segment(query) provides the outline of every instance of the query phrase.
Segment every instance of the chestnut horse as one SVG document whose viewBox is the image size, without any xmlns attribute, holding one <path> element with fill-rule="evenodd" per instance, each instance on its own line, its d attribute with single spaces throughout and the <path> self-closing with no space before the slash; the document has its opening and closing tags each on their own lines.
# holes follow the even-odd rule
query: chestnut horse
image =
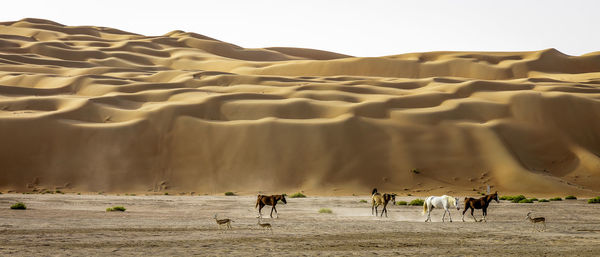
<svg viewBox="0 0 600 257">
<path fill-rule="evenodd" d="M 271 214 L 270 212 L 270 217 L 273 218 L 272 215 L 273 211 L 275 211 L 278 219 L 278 213 L 275 207 L 278 201 L 280 200 L 285 204 L 287 204 L 287 202 L 284 195 L 269 195 L 271 196 L 265 195 L 260 195 L 260 194 L 257 196 L 257 200 L 255 208 L 259 207 L 259 218 L 262 218 L 262 214 L 261 212 L 262 208 L 266 205 L 271 205 L 272 207 Z"/>
<path fill-rule="evenodd" d="M 487 214 L 487 208 L 489 204 L 492 200 L 495 200 L 498 204 L 499 202 L 497 191 L 493 194 L 487 195 L 478 199 L 472 198 L 465 198 L 464 202 L 465 206 L 462 215 L 462 220 L 464 223 L 464 216 L 465 212 L 469 209 L 471 209 L 471 215 L 476 222 L 481 222 L 482 220 L 486 222 L 487 222 L 486 218 Z M 482 209 L 483 215 L 483 219 L 478 221 L 478 220 L 473 216 L 474 209 Z"/>
</svg>

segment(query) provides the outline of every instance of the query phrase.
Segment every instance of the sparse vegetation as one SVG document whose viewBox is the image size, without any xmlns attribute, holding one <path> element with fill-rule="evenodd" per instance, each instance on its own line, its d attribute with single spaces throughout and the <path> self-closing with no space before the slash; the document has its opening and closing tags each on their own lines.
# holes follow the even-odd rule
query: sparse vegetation
<svg viewBox="0 0 600 257">
<path fill-rule="evenodd" d="M 600 196 L 594 198 L 592 198 L 588 200 L 588 203 L 592 204 L 593 203 L 600 203 Z"/>
<path fill-rule="evenodd" d="M 553 197 L 555 198 L 551 198 L 548 200 L 553 201 L 562 201 L 562 198 L 560 197 Z"/>
<path fill-rule="evenodd" d="M 535 201 L 540 201 L 536 198 L 530 198 L 530 200 Z"/>
<path fill-rule="evenodd" d="M 63 194 L 65 193 L 59 190 L 55 190 L 55 193 L 59 194 Z"/>
<path fill-rule="evenodd" d="M 540 199 L 539 202 L 549 202 L 549 200 L 545 199 Z"/>
<path fill-rule="evenodd" d="M 307 196 L 299 192 L 296 193 L 291 195 L 290 198 L 304 198 Z"/>
<path fill-rule="evenodd" d="M 367 203 L 367 201 L 363 199 L 363 200 L 358 201 L 361 203 Z"/>
<path fill-rule="evenodd" d="M 576 200 L 577 198 L 575 196 L 571 195 L 567 196 L 566 195 L 565 200 Z"/>
<path fill-rule="evenodd" d="M 328 208 L 321 208 L 319 211 L 319 213 L 324 213 L 331 214 L 332 212 L 332 210 Z"/>
<path fill-rule="evenodd" d="M 14 204 L 9 208 L 13 209 L 18 210 L 24 210 L 26 209 L 26 205 L 25 204 L 21 202 L 18 202 Z"/>
<path fill-rule="evenodd" d="M 408 193 L 407 196 L 412 196 L 412 194 Z"/>
<path fill-rule="evenodd" d="M 527 199 L 524 195 L 518 195 L 516 196 L 503 196 L 498 199 L 503 200 L 507 200 L 512 202 L 513 203 L 518 203 L 522 200 Z"/>
<path fill-rule="evenodd" d="M 229 192 L 225 192 L 224 195 L 227 196 L 235 196 L 235 193 L 228 191 Z"/>
<path fill-rule="evenodd" d="M 169 195 L 169 193 L 167 192 L 165 192 L 164 195 Z"/>
<path fill-rule="evenodd" d="M 108 212 L 115 211 L 119 211 L 123 212 L 127 209 L 122 206 L 115 206 L 111 208 L 107 208 L 106 211 Z"/>
<path fill-rule="evenodd" d="M 80 191 L 79 193 L 78 191 L 77 195 L 81 195 Z"/>
<path fill-rule="evenodd" d="M 397 201 L 396 204 L 399 205 L 407 205 L 407 202 L 405 201 Z"/>
<path fill-rule="evenodd" d="M 418 169 L 414 169 L 411 171 L 415 174 L 419 174 L 422 172 Z"/>
<path fill-rule="evenodd" d="M 533 203 L 533 200 L 529 199 L 522 199 L 517 202 L 519 203 Z"/>
<path fill-rule="evenodd" d="M 424 204 L 424 200 L 420 199 L 416 199 L 412 200 L 409 204 L 408 202 L 408 205 L 415 206 L 422 206 Z"/>
</svg>

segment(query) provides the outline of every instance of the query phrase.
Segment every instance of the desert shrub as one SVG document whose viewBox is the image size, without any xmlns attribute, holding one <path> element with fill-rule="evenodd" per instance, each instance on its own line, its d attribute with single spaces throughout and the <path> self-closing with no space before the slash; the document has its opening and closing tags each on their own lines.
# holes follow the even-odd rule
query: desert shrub
<svg viewBox="0 0 600 257">
<path fill-rule="evenodd" d="M 422 172 L 418 169 L 414 169 L 411 171 L 415 174 L 419 174 Z"/>
<path fill-rule="evenodd" d="M 562 201 L 562 198 L 560 197 L 553 197 L 555 198 L 551 198 L 548 200 L 553 201 Z"/>
<path fill-rule="evenodd" d="M 523 195 L 519 195 L 515 196 L 503 196 L 498 199 L 502 200 L 506 200 L 510 201 L 514 203 L 518 203 L 522 200 L 526 199 L 527 198 Z"/>
<path fill-rule="evenodd" d="M 19 210 L 24 210 L 26 209 L 26 205 L 25 204 L 21 202 L 18 202 L 14 204 L 9 208 Z"/>
<path fill-rule="evenodd" d="M 407 196 L 412 196 L 412 194 L 408 193 Z"/>
<path fill-rule="evenodd" d="M 304 198 L 307 196 L 299 192 L 296 193 L 291 195 L 290 198 Z"/>
<path fill-rule="evenodd" d="M 363 199 L 363 200 L 358 201 L 361 203 L 367 203 L 367 201 Z"/>
<path fill-rule="evenodd" d="M 519 203 L 532 203 L 534 202 L 530 199 L 522 199 L 517 202 Z"/>
<path fill-rule="evenodd" d="M 424 204 L 424 200 L 420 199 L 416 199 L 412 200 L 409 204 L 408 202 L 408 205 L 415 206 L 420 206 Z"/>
<path fill-rule="evenodd" d="M 588 200 L 588 203 L 592 204 L 593 203 L 600 203 L 600 196 L 594 198 L 592 198 Z"/>
<path fill-rule="evenodd" d="M 227 196 L 235 196 L 235 193 L 229 191 L 224 193 L 226 197 Z"/>
<path fill-rule="evenodd" d="M 567 196 L 566 195 L 565 200 L 576 200 L 577 198 L 575 196 L 571 195 Z"/>
<path fill-rule="evenodd" d="M 59 194 L 63 194 L 65 193 L 59 190 L 55 190 L 55 193 Z"/>
<path fill-rule="evenodd" d="M 538 201 L 538 199 L 536 198 L 530 198 L 531 201 Z"/>
<path fill-rule="evenodd" d="M 328 208 L 321 208 L 319 211 L 319 213 L 324 213 L 331 214 L 332 212 L 332 210 Z"/>
<path fill-rule="evenodd" d="M 115 206 L 111 208 L 107 208 L 106 210 L 107 212 L 114 211 L 119 211 L 123 212 L 127 209 L 122 206 Z"/>
<path fill-rule="evenodd" d="M 167 192 L 165 192 L 164 195 L 169 195 L 169 193 Z"/>
<path fill-rule="evenodd" d="M 545 199 L 540 199 L 539 202 L 549 202 L 549 200 Z"/>
<path fill-rule="evenodd" d="M 396 204 L 399 205 L 407 205 L 407 202 L 405 201 L 397 201 Z"/>
</svg>

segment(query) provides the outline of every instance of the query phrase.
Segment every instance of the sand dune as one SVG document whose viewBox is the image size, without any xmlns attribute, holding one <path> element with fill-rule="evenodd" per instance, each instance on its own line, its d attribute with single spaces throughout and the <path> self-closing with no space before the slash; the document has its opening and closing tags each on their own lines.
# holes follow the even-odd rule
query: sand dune
<svg viewBox="0 0 600 257">
<path fill-rule="evenodd" d="M 488 185 L 499 191 L 546 194 L 563 193 L 595 195 L 600 188 L 600 52 L 577 56 L 568 56 L 554 49 L 531 52 L 435 52 L 364 58 L 311 49 L 275 47 L 260 49 L 248 49 L 194 33 L 174 31 L 161 36 L 145 36 L 109 28 L 88 26 L 74 27 L 38 19 L 25 19 L 0 23 L 0 154 L 1 161 L 0 189 L 26 191 L 58 187 L 70 190 L 116 192 L 153 191 L 216 193 L 234 191 L 244 194 L 302 190 L 316 194 L 367 194 L 374 185 L 383 190 L 420 194 L 442 193 L 473 194 Z"/>
</svg>

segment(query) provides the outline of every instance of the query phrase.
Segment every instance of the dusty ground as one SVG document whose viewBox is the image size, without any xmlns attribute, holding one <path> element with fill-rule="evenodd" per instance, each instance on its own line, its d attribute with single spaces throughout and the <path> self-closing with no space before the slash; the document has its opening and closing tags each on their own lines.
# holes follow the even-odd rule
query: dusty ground
<svg viewBox="0 0 600 257">
<path fill-rule="evenodd" d="M 116 196 L 94 195 L 36 195 L 2 194 L 0 201 L 0 255 L 33 256 L 63 256 L 150 255 L 154 256 L 217 255 L 286 255 L 290 256 L 317 255 L 488 255 L 562 256 L 567 255 L 591 256 L 600 254 L 600 205 L 587 204 L 584 200 L 529 204 L 491 203 L 487 223 L 461 222 L 457 210 L 452 211 L 454 223 L 440 223 L 442 211 L 436 210 L 432 216 L 434 223 L 423 223 L 422 207 L 394 206 L 390 208 L 389 218 L 372 218 L 369 204 L 358 202 L 369 197 L 311 197 L 303 199 L 289 199 L 287 205 L 280 205 L 280 219 L 264 219 L 273 224 L 273 233 L 257 228 L 254 197 L 196 196 Z M 523 218 L 528 211 L 547 217 L 548 225 L 546 232 L 535 232 Z M 212 217 L 215 213 L 235 220 L 232 231 L 218 230 Z M 29 208 L 24 211 L 10 210 L 8 206 L 17 201 L 25 202 Z M 105 208 L 121 204 L 128 209 L 125 213 L 105 212 Z M 319 214 L 318 210 L 325 207 L 331 209 L 334 214 Z M 398 200 L 411 200 L 406 197 Z"/>
</svg>

